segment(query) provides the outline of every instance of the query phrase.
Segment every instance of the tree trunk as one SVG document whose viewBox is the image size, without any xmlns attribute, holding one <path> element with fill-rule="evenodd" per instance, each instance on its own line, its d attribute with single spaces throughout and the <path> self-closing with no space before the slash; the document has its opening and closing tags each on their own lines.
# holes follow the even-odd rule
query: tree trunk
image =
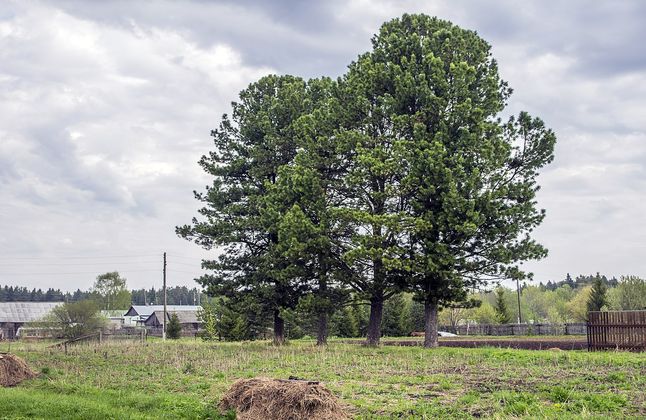
<svg viewBox="0 0 646 420">
<path fill-rule="evenodd" d="M 274 310 L 274 335 L 273 344 L 279 346 L 285 344 L 284 327 L 284 321 L 280 314 L 280 310 Z"/>
<path fill-rule="evenodd" d="M 425 304 L 425 312 L 424 316 L 425 324 L 425 329 L 424 348 L 434 348 L 438 347 L 438 333 L 437 324 L 438 306 L 436 302 L 426 301 Z"/>
<path fill-rule="evenodd" d="M 368 328 L 367 333 L 367 340 L 366 344 L 370 346 L 378 346 L 381 335 L 381 325 L 383 310 L 383 297 L 380 296 L 371 298 L 370 313 Z"/>
<path fill-rule="evenodd" d="M 317 346 L 323 346 L 327 345 L 328 327 L 328 314 L 325 310 L 319 313 L 318 323 L 317 342 Z"/>
</svg>

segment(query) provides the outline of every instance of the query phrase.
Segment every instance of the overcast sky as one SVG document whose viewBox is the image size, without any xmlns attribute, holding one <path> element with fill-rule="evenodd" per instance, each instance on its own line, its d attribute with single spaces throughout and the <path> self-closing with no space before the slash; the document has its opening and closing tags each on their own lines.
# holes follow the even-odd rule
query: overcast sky
<svg viewBox="0 0 646 420">
<path fill-rule="evenodd" d="M 370 48 L 370 39 L 383 22 L 407 12 L 435 15 L 476 31 L 491 44 L 503 78 L 515 89 L 508 111 L 528 110 L 557 132 L 556 161 L 540 175 L 539 205 L 547 210 L 547 219 L 534 236 L 549 248 L 549 258 L 529 265 L 537 281 L 562 280 L 567 272 L 646 275 L 646 19 L 646 1 L 320 1 L 253 1 L 135 2 L 125 1 L 1 1 L 0 6 L 0 284 L 87 290 L 99 273 L 116 270 L 126 277 L 130 287 L 161 286 L 161 253 L 169 252 L 169 284 L 194 286 L 201 258 L 209 254 L 174 234 L 174 226 L 190 222 L 198 207 L 191 193 L 210 182 L 195 162 L 213 146 L 209 134 L 243 87 L 269 73 L 338 77 L 356 56 Z"/>
</svg>

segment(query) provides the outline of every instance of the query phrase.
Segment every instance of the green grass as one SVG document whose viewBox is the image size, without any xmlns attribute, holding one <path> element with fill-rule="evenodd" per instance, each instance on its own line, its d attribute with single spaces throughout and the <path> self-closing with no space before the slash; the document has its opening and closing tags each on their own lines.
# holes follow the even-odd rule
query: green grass
<svg viewBox="0 0 646 420">
<path fill-rule="evenodd" d="M 207 343 L 191 340 L 174 342 L 149 341 L 145 344 L 116 342 L 70 348 L 68 355 L 59 350 L 48 349 L 44 344 L 13 344 L 12 351 L 25 358 L 42 375 L 15 388 L 0 389 L 0 418 L 131 419 L 184 418 L 193 419 L 220 418 L 216 406 L 221 396 L 236 379 L 258 376 L 285 378 L 294 375 L 301 378 L 321 380 L 350 407 L 352 414 L 359 418 L 463 418 L 488 416 L 500 418 L 643 418 L 646 414 L 646 354 L 571 351 L 557 352 L 483 348 L 475 349 L 443 348 L 428 350 L 418 347 L 392 347 L 368 348 L 357 345 L 332 342 L 327 349 L 319 349 L 310 341 L 294 342 L 280 349 L 263 342 L 243 343 Z"/>
</svg>

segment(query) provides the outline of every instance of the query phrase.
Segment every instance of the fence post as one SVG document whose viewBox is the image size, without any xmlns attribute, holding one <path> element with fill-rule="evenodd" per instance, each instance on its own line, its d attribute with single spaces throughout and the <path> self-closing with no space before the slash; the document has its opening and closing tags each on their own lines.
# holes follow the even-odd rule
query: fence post
<svg viewBox="0 0 646 420">
<path fill-rule="evenodd" d="M 101 344 L 103 340 L 102 337 L 102 331 L 99 331 L 99 344 Z"/>
</svg>

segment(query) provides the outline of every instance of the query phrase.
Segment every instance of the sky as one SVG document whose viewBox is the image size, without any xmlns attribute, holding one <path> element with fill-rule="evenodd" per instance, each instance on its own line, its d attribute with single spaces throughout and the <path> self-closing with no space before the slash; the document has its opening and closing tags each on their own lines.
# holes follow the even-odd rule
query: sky
<svg viewBox="0 0 646 420">
<path fill-rule="evenodd" d="M 646 1 L 394 1 L 378 0 L 322 1 L 254 0 L 222 1 L 10 1 L 0 1 L 0 285 L 22 285 L 32 288 L 89 289 L 98 274 L 118 270 L 132 288 L 162 286 L 162 253 L 168 254 L 168 284 L 194 286 L 201 260 L 215 254 L 175 236 L 174 226 L 190 223 L 199 206 L 192 193 L 211 183 L 196 162 L 213 147 L 210 132 L 246 85 L 270 73 L 315 77 L 339 77 L 353 59 L 370 48 L 370 39 L 383 22 L 407 13 L 427 13 L 476 31 L 490 43 L 502 76 L 514 90 L 506 114 L 525 110 L 541 119 L 557 133 L 556 158 L 540 175 L 539 205 L 548 215 L 534 236 L 550 250 L 547 259 L 525 264 L 537 282 L 560 281 L 567 274 L 646 275 L 646 24 Z"/>
</svg>

